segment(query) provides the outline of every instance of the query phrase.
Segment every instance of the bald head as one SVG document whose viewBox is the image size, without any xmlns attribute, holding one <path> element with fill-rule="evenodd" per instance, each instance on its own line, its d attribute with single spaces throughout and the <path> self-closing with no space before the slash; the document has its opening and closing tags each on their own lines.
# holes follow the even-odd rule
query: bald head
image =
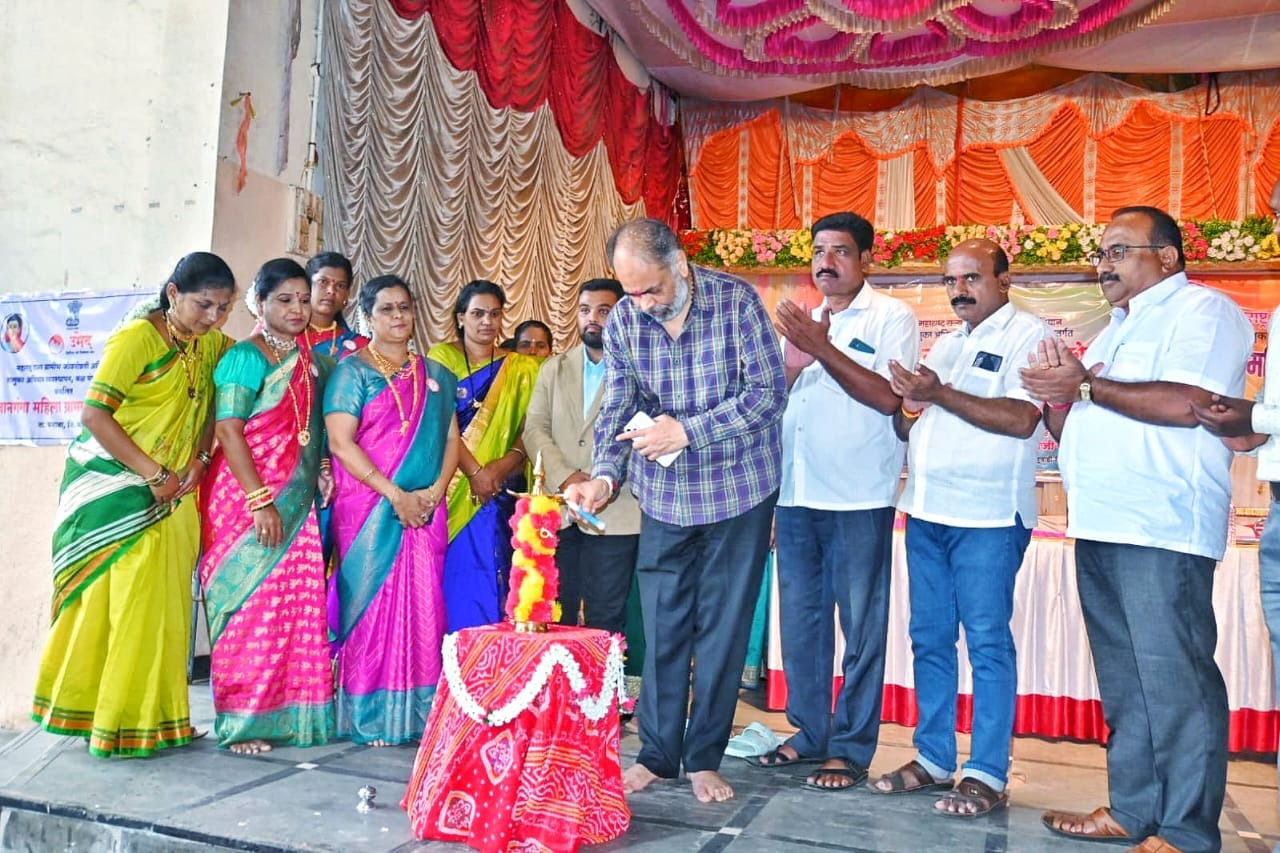
<svg viewBox="0 0 1280 853">
<path fill-rule="evenodd" d="M 943 283 L 947 288 L 950 303 L 956 314 L 972 330 L 1009 302 L 1010 284 L 1008 256 L 999 245 L 988 239 L 972 239 L 959 244 L 952 249 L 943 263 Z"/>
</svg>

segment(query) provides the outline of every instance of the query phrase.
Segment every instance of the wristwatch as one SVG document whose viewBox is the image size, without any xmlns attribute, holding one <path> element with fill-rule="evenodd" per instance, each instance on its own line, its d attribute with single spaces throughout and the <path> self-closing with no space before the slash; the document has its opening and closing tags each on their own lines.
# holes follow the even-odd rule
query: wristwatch
<svg viewBox="0 0 1280 853">
<path fill-rule="evenodd" d="M 1079 386 L 1079 396 L 1081 401 L 1086 403 L 1091 402 L 1092 390 L 1092 385 L 1093 379 L 1090 377 L 1081 382 Z"/>
</svg>

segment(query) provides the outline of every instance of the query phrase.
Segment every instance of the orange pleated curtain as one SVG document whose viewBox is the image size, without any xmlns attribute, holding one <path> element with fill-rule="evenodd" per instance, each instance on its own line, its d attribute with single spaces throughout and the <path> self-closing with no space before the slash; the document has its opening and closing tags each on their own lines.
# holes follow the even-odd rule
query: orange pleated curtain
<svg viewBox="0 0 1280 853">
<path fill-rule="evenodd" d="M 941 224 L 1009 222 L 1016 203 L 1026 221 L 1036 224 L 1001 156 L 1001 145 L 961 143 L 960 153 L 936 168 L 924 140 L 909 141 L 903 149 L 878 153 L 854 132 L 840 134 L 821 158 L 803 163 L 790 155 L 780 112 L 771 110 L 750 121 L 707 137 L 689 173 L 695 228 L 793 228 L 802 226 L 804 170 L 811 169 L 811 216 L 846 209 L 873 215 L 877 207 L 879 161 L 909 153 L 913 155 L 916 228 Z M 1139 101 L 1118 124 L 1092 137 L 1097 171 L 1086 176 L 1086 151 L 1090 141 L 1088 122 L 1079 105 L 1064 101 L 1040 130 L 1020 143 L 1060 197 L 1086 220 L 1086 181 L 1092 179 L 1093 221 L 1105 221 L 1117 206 L 1153 204 L 1184 218 L 1238 218 L 1243 170 L 1253 170 L 1254 190 L 1248 212 L 1267 213 L 1270 189 L 1280 174 L 1280 122 L 1260 133 L 1237 115 L 1204 115 L 1190 118 L 1166 112 L 1150 102 Z M 937 181 L 946 183 L 945 223 L 937 221 Z"/>
</svg>

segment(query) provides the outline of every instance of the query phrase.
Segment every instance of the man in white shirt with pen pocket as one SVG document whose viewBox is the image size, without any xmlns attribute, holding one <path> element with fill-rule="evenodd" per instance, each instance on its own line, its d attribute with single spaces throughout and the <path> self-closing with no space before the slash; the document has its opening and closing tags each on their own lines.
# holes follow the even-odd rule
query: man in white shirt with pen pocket
<svg viewBox="0 0 1280 853">
<path fill-rule="evenodd" d="M 823 792 L 842 791 L 863 783 L 877 745 L 882 703 L 895 497 L 903 465 L 903 445 L 893 432 L 892 415 L 902 403 L 888 382 L 890 360 L 914 364 L 919 352 L 918 323 L 907 304 L 874 290 L 864 279 L 874 238 L 873 226 L 858 214 L 843 212 L 826 215 L 813 224 L 812 277 L 825 302 L 811 313 L 786 300 L 777 309 L 777 326 L 785 337 L 784 360 L 790 392 L 784 417 L 782 483 L 775 516 L 782 653 L 788 690 L 787 717 L 799 732 L 776 750 L 750 762 L 764 768 L 783 768 L 802 762 L 822 762 L 806 779 L 805 788 Z M 832 712 L 835 610 L 845 643 L 840 669 L 844 680 Z"/>
<path fill-rule="evenodd" d="M 1040 405 L 1023 389 L 1019 370 L 1052 333 L 1042 320 L 1010 303 L 1009 257 L 996 243 L 986 239 L 962 242 L 945 258 L 943 280 L 951 306 L 964 325 L 939 339 L 919 367 L 890 363 L 894 390 L 904 397 L 894 417 L 896 433 L 908 442 L 908 481 L 898 505 L 905 514 L 914 679 L 919 718 L 913 741 L 918 753 L 913 760 L 873 783 L 872 789 L 882 795 L 918 791 L 949 791 L 933 805 L 941 815 L 973 818 L 1007 805 L 1006 785 L 1017 688 L 1016 652 L 1010 628 L 1015 582 L 1037 515 L 1035 473 L 1041 416 Z M 973 675 L 973 720 L 970 756 L 953 791 L 952 777 L 957 768 L 956 709 L 958 686 L 957 641 L 962 624 Z"/>
</svg>

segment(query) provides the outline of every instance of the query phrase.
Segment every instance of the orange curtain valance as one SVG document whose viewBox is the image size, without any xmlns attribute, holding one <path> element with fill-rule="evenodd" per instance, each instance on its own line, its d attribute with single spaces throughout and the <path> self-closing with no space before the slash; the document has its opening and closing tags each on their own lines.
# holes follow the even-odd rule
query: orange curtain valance
<svg viewBox="0 0 1280 853">
<path fill-rule="evenodd" d="M 1264 210 L 1270 187 L 1280 169 L 1280 71 L 1221 75 L 1216 109 L 1206 115 L 1203 89 L 1155 94 L 1099 74 L 1087 75 L 1043 94 L 1002 102 L 970 101 L 936 90 L 922 89 L 894 109 L 867 113 L 835 113 L 786 102 L 681 105 L 695 227 L 796 227 L 834 209 L 854 208 L 888 227 L 906 228 L 970 222 L 1026 222 L 1045 225 L 1050 210 L 1055 221 L 1104 221 L 1115 206 L 1138 203 L 1155 204 L 1180 217 L 1238 219 Z"/>
</svg>

